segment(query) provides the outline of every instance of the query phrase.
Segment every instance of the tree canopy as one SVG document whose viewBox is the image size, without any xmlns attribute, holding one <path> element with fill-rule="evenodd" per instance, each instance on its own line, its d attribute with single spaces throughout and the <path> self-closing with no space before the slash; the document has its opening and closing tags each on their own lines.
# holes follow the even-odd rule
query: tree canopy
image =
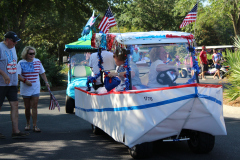
<svg viewBox="0 0 240 160">
<path fill-rule="evenodd" d="M 100 14 L 96 22 L 96 28 L 103 16 L 109 4 L 118 24 L 118 26 L 121 32 L 136 31 L 154 31 L 158 30 L 183 31 L 194 33 L 197 41 L 197 45 L 211 45 L 232 44 L 232 37 L 239 35 L 240 25 L 239 14 L 240 0 L 208 0 L 209 4 L 205 6 L 203 4 L 206 0 L 199 0 L 198 12 L 196 24 L 192 23 L 179 30 L 179 26 L 187 14 L 193 7 L 196 3 L 196 0 L 110 0 L 61 0 L 43 0 L 39 1 L 31 0 L 0 0 L 0 19 L 2 23 L 0 25 L 0 36 L 3 37 L 3 34 L 11 30 L 17 33 L 22 40 L 17 46 L 17 51 L 21 52 L 22 48 L 27 45 L 31 45 L 38 49 L 44 50 L 49 57 L 53 55 L 58 56 L 60 61 L 63 55 L 68 55 L 64 51 L 65 44 L 76 41 L 81 37 L 81 33 L 86 23 L 91 16 L 94 9 L 96 16 Z M 118 32 L 117 27 L 112 27 L 109 32 Z"/>
</svg>

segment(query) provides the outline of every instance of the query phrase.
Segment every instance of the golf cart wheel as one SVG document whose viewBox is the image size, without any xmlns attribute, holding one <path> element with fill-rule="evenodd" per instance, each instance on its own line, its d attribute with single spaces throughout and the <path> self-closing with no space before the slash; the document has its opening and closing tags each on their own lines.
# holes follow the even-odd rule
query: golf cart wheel
<svg viewBox="0 0 240 160">
<path fill-rule="evenodd" d="M 98 135 L 102 135 L 103 133 L 103 131 L 99 128 L 96 126 L 92 124 L 91 127 L 92 125 L 92 130 L 93 134 Z"/>
<path fill-rule="evenodd" d="M 180 75 L 181 78 L 186 78 L 188 74 L 187 71 L 188 70 L 182 69 Z"/>
<path fill-rule="evenodd" d="M 207 133 L 196 131 L 191 131 L 190 134 L 190 140 L 188 141 L 188 145 L 192 152 L 200 154 L 209 153 L 213 149 L 215 142 L 215 136 L 212 135 Z"/>
<path fill-rule="evenodd" d="M 75 106 L 75 101 L 72 97 L 66 96 L 65 109 L 67 114 L 68 113 L 73 113 Z"/>
<path fill-rule="evenodd" d="M 129 153 L 132 157 L 132 158 L 137 159 L 148 158 L 152 156 L 153 150 L 153 146 L 152 142 L 148 142 L 140 144 L 133 146 L 133 147 L 128 149 Z"/>
<path fill-rule="evenodd" d="M 220 71 L 220 76 L 223 80 L 225 73 L 223 71 Z"/>
</svg>

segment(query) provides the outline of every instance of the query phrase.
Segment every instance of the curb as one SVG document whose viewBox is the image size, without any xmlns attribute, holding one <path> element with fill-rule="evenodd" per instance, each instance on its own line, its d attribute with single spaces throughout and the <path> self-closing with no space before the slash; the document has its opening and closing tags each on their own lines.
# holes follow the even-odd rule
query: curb
<svg viewBox="0 0 240 160">
<path fill-rule="evenodd" d="M 223 113 L 224 117 L 236 118 L 240 118 L 240 107 L 236 107 L 225 105 L 223 105 Z"/>
</svg>

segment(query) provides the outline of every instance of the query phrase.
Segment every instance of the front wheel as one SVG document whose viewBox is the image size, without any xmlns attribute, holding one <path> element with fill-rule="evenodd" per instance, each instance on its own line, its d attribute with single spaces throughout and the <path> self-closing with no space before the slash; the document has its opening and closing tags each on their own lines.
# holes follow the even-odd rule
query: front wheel
<svg viewBox="0 0 240 160">
<path fill-rule="evenodd" d="M 220 70 L 220 76 L 223 80 L 225 73 L 224 72 Z"/>
<path fill-rule="evenodd" d="M 187 70 L 183 69 L 182 69 L 180 73 L 180 77 L 182 78 L 186 78 L 188 74 Z"/>
<path fill-rule="evenodd" d="M 65 109 L 67 114 L 68 113 L 73 113 L 75 106 L 75 101 L 72 97 L 68 96 L 66 96 Z"/>
<path fill-rule="evenodd" d="M 195 152 L 193 153 L 198 153 L 202 154 L 205 153 L 209 153 L 213 149 L 215 142 L 215 136 L 212 135 L 207 133 L 196 131 L 190 131 L 190 140 L 188 142 L 188 146 L 190 147 L 191 151 Z"/>
<path fill-rule="evenodd" d="M 152 142 L 148 142 L 140 144 L 133 146 L 133 147 L 128 149 L 129 153 L 132 157 L 132 158 L 137 159 L 148 158 L 152 156 L 153 150 L 153 146 Z"/>
</svg>

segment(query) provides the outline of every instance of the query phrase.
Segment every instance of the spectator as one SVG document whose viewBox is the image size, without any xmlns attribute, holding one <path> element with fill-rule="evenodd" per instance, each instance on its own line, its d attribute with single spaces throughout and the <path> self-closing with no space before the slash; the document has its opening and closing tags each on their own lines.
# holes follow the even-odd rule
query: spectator
<svg viewBox="0 0 240 160">
<path fill-rule="evenodd" d="M 217 49 L 213 49 L 213 53 L 212 58 L 214 65 L 217 70 L 213 76 L 213 79 L 217 79 L 215 78 L 216 74 L 219 78 L 219 79 L 223 79 L 220 77 L 220 70 L 221 66 L 220 62 L 221 56 L 217 53 Z"/>
<path fill-rule="evenodd" d="M 113 53 L 108 51 L 103 51 L 102 50 L 101 55 L 103 59 L 103 63 L 102 65 L 104 69 L 105 70 L 114 70 L 115 68 L 115 62 L 113 58 Z M 92 53 L 89 60 L 89 66 L 92 70 L 92 76 L 96 76 L 100 71 L 99 70 L 98 62 L 99 63 L 98 53 L 96 52 L 94 53 Z M 95 83 L 94 85 L 93 83 L 93 87 L 96 91 L 99 87 L 103 87 L 104 85 L 105 84 L 101 81 L 103 80 L 102 77 L 98 77 Z"/>
<path fill-rule="evenodd" d="M 40 83 L 39 74 L 45 82 L 46 86 L 50 88 L 47 78 L 45 74 L 45 71 L 40 60 L 34 57 L 37 53 L 36 54 L 36 49 L 33 47 L 28 46 L 24 48 L 21 55 L 22 59 L 18 62 L 17 69 L 18 77 L 21 82 L 20 83 L 20 95 L 22 95 L 24 101 L 25 109 L 25 115 L 27 123 L 25 128 L 25 132 L 30 130 L 30 119 L 31 115 L 32 115 L 33 127 L 33 131 L 36 132 L 41 132 L 41 131 L 37 126 L 37 110 L 39 98 L 40 90 Z M 30 110 L 32 109 L 32 114 L 31 114 Z"/>
<path fill-rule="evenodd" d="M 11 110 L 12 130 L 12 138 L 16 138 L 26 136 L 29 134 L 27 133 L 21 132 L 18 127 L 18 98 L 17 94 L 18 90 L 17 84 L 18 85 L 17 64 L 17 57 L 16 53 L 15 46 L 20 39 L 18 38 L 17 34 L 11 31 L 8 31 L 4 36 L 4 41 L 0 43 L 0 95 L 0 110 L 6 96 L 11 106 Z M 0 133 L 0 138 L 5 138 L 5 136 L 4 135 Z"/>
<path fill-rule="evenodd" d="M 135 63 L 139 61 L 140 57 L 138 50 L 138 48 L 135 48 L 132 56 L 133 62 Z"/>
<path fill-rule="evenodd" d="M 205 74 L 208 70 L 208 63 L 206 50 L 205 46 L 202 46 L 202 51 L 201 51 L 199 56 L 200 60 L 201 67 L 202 69 L 202 74 L 201 72 L 200 77 L 202 77 L 202 80 L 206 80 L 204 76 L 205 76 Z"/>
</svg>

